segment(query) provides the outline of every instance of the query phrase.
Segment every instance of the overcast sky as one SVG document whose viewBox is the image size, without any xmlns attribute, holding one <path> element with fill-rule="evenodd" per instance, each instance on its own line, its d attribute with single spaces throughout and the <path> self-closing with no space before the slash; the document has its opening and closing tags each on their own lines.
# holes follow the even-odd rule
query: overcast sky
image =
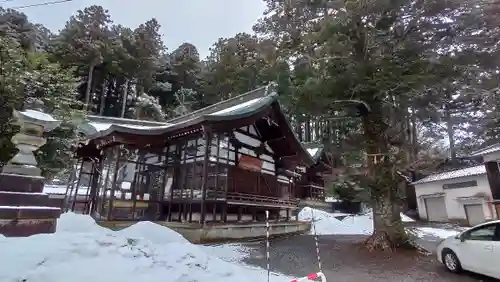
<svg viewBox="0 0 500 282">
<path fill-rule="evenodd" d="M 133 28 L 154 17 L 158 20 L 162 27 L 161 31 L 165 45 L 171 51 L 184 42 L 193 43 L 198 49 L 202 58 L 207 57 L 210 46 L 220 37 L 230 37 L 239 32 L 251 32 L 252 25 L 263 13 L 265 6 L 261 0 L 99 0 L 75 0 L 66 3 L 21 9 L 29 18 L 33 22 L 42 24 L 53 31 L 61 30 L 68 18 L 79 9 L 92 5 L 100 5 L 109 10 L 111 16 L 114 22 Z M 0 4 L 6 8 L 52 1 L 55 0 L 10 0 L 9 2 Z"/>
</svg>

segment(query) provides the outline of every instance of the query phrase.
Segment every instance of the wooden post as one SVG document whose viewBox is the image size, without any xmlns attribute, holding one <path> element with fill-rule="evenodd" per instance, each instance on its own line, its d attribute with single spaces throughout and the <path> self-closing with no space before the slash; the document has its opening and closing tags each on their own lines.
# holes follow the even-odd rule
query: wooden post
<svg viewBox="0 0 500 282">
<path fill-rule="evenodd" d="M 118 146 L 116 146 L 115 152 L 116 158 L 114 170 L 113 180 L 112 180 L 110 197 L 108 209 L 107 220 L 111 220 L 112 210 L 115 193 L 114 194 L 116 187 L 117 174 L 119 167 L 120 153 L 120 149 L 121 145 Z"/>
<path fill-rule="evenodd" d="M 184 200 L 183 194 L 184 190 L 184 187 L 187 181 L 187 164 L 186 160 L 187 156 L 187 147 L 188 141 L 186 140 L 185 139 L 182 147 L 181 152 L 183 152 L 183 159 L 180 166 L 180 171 L 184 171 L 184 176 L 181 183 L 180 190 L 180 196 L 179 213 L 179 217 L 178 215 L 179 222 L 183 222 L 183 215 L 185 211 L 185 205 L 183 204 Z"/>
<path fill-rule="evenodd" d="M 213 203 L 212 218 L 212 219 L 214 222 L 217 221 L 217 215 L 216 217 L 217 208 L 216 210 L 217 204 L 215 203 Z"/>
<path fill-rule="evenodd" d="M 197 139 L 196 137 L 194 146 L 195 148 L 194 159 L 192 165 L 192 178 L 190 182 L 190 190 L 191 188 L 190 194 L 190 198 L 191 198 L 189 206 L 189 217 L 188 222 L 192 222 L 193 207 L 193 203 L 195 199 L 194 196 L 194 192 L 195 184 L 198 183 L 196 178 L 201 177 L 197 175 L 196 174 L 198 163 L 197 164 L 198 154 L 198 137 Z"/>
<path fill-rule="evenodd" d="M 242 221 L 242 207 L 238 207 L 237 216 L 237 221 L 240 222 Z"/>
<path fill-rule="evenodd" d="M 205 224 L 206 210 L 205 206 L 208 178 L 208 167 L 209 163 L 211 135 L 212 135 L 210 131 L 207 131 L 207 129 L 204 125 L 202 128 L 203 130 L 203 134 L 205 142 L 204 159 L 203 163 L 202 186 L 202 198 L 200 208 L 201 206 L 201 211 L 200 224 L 206 225 Z"/>
<path fill-rule="evenodd" d="M 71 211 L 74 211 L 75 207 L 75 203 L 77 198 L 78 190 L 81 181 L 84 164 L 84 159 L 82 159 L 81 162 L 78 179 L 76 185 L 76 189 L 74 189 L 74 183 L 71 184 L 73 185 L 70 191 L 69 198 L 70 199 L 72 199 L 71 207 Z"/>
<path fill-rule="evenodd" d="M 102 187 L 99 191 L 100 191 L 98 195 L 102 192 L 102 196 L 99 197 L 99 204 L 98 202 L 99 208 L 99 217 L 103 217 L 105 211 L 105 207 L 107 199 L 107 195 L 106 192 L 108 181 L 110 177 L 110 170 L 113 159 L 108 156 L 108 154 L 110 151 L 109 149 L 105 151 L 104 155 L 106 159 L 106 165 L 107 169 L 106 176 L 101 184 L 101 188 Z"/>
<path fill-rule="evenodd" d="M 142 178 L 140 178 L 140 175 L 142 171 L 143 153 L 139 151 L 138 152 L 137 161 L 135 162 L 134 169 L 134 176 L 131 185 L 130 189 L 132 204 L 132 217 L 133 221 L 135 218 L 137 201 L 136 198 L 138 182 L 142 184 Z"/>
<path fill-rule="evenodd" d="M 226 160 L 227 161 L 226 165 L 226 169 L 225 188 L 225 192 L 224 197 L 225 201 L 224 206 L 224 222 L 227 222 L 227 216 L 228 206 L 227 201 L 229 189 L 229 177 L 230 173 L 233 174 L 233 171 L 231 171 L 231 167 L 229 163 L 230 156 L 229 139 L 228 137 Z M 235 157 L 235 162 L 238 156 L 236 154 Z M 234 180 L 233 183 L 233 189 L 235 189 L 234 184 Z M 226 136 L 226 135 L 227 134 L 223 135 Z"/>
<path fill-rule="evenodd" d="M 170 192 L 169 203 L 167 220 L 170 222 L 172 221 L 172 215 L 173 195 L 174 189 L 178 188 L 177 187 L 177 183 L 179 183 L 178 179 L 180 174 L 179 166 L 180 160 L 180 147 L 178 143 L 176 143 L 175 146 L 175 152 L 176 152 L 173 159 L 173 175 L 172 184 L 170 188 Z"/>
<path fill-rule="evenodd" d="M 95 169 L 92 181 L 92 185 L 90 193 L 89 214 L 93 214 L 96 210 L 97 206 L 97 202 L 99 194 L 100 183 L 102 182 L 103 177 L 102 173 L 103 167 L 103 158 L 101 157 Z"/>
</svg>

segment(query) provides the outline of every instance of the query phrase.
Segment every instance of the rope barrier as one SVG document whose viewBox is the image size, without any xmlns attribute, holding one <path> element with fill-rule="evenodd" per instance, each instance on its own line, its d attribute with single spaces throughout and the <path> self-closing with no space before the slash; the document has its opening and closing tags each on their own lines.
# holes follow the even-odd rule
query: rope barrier
<svg viewBox="0 0 500 282">
<path fill-rule="evenodd" d="M 265 211 L 266 217 L 266 251 L 267 269 L 267 282 L 271 281 L 270 280 L 270 243 L 269 239 L 270 235 L 269 228 L 270 230 L 269 221 L 269 211 L 267 210 Z"/>
<path fill-rule="evenodd" d="M 311 212 L 312 222 L 313 232 L 315 243 L 318 266 L 318 269 L 321 274 L 322 272 L 322 268 L 320 252 L 318 238 L 316 230 L 314 214 L 313 210 L 311 207 Z"/>
</svg>

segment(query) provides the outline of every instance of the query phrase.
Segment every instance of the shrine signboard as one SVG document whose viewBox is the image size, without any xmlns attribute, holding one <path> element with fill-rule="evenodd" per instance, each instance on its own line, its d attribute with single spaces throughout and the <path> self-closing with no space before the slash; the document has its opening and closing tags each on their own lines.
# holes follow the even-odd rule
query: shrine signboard
<svg viewBox="0 0 500 282">
<path fill-rule="evenodd" d="M 261 160 L 258 158 L 253 157 L 246 155 L 241 155 L 239 159 L 238 166 L 243 169 L 260 172 L 262 167 L 262 160 Z"/>
</svg>

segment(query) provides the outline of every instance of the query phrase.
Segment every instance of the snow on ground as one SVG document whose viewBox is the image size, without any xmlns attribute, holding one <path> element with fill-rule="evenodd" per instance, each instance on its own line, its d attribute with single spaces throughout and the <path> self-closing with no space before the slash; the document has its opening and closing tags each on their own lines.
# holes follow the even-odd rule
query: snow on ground
<svg viewBox="0 0 500 282">
<path fill-rule="evenodd" d="M 372 212 L 362 215 L 349 215 L 341 220 L 337 219 L 338 214 L 318 210 L 306 207 L 299 212 L 298 217 L 299 220 L 310 221 L 314 218 L 314 223 L 311 230 L 311 235 L 315 231 L 317 235 L 331 235 L 335 234 L 340 235 L 370 235 L 373 231 L 373 227 Z M 458 234 L 458 231 L 426 227 L 418 227 L 410 229 L 412 233 L 420 237 L 429 236 L 444 238 Z M 413 222 L 414 220 L 401 213 L 401 215 L 403 222 Z"/>
<path fill-rule="evenodd" d="M 235 243 L 229 244 L 223 244 L 213 245 L 199 246 L 208 254 L 214 255 L 225 261 L 232 262 L 240 262 L 244 259 L 250 256 L 251 249 L 241 244 Z"/>
<path fill-rule="evenodd" d="M 427 227 L 420 227 L 413 229 L 413 230 L 418 237 L 431 236 L 444 239 L 453 236 L 457 235 L 460 231 L 435 228 Z"/>
<path fill-rule="evenodd" d="M 177 233 L 167 228 L 147 222 L 140 223 L 120 231 L 111 231 L 97 225 L 90 217 L 68 213 L 61 216 L 56 233 L 20 238 L 12 238 L 0 237 L 0 281 L 5 282 L 65 282 L 69 281 L 76 282 L 123 282 L 152 281 L 157 280 L 177 282 L 228 281 L 265 281 L 266 271 L 228 262 L 206 252 L 202 247 L 190 243 Z M 272 275 L 271 282 L 291 281 L 290 277 Z"/>
</svg>

